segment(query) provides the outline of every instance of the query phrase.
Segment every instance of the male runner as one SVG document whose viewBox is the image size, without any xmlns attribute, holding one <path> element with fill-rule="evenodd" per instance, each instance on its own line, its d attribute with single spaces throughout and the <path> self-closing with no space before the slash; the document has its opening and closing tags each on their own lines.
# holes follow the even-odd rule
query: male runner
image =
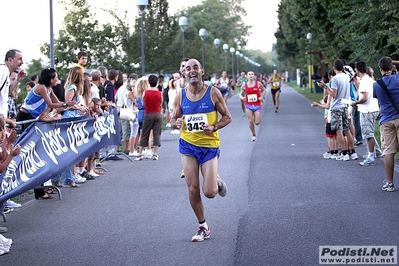
<svg viewBox="0 0 399 266">
<path fill-rule="evenodd" d="M 266 94 L 266 90 L 262 83 L 257 81 L 253 71 L 248 71 L 248 82 L 242 85 L 240 95 L 241 100 L 245 102 L 246 110 L 246 114 L 249 122 L 249 126 L 252 133 L 251 141 L 256 141 L 257 138 L 256 135 L 255 125 L 259 125 L 261 121 L 261 117 L 260 114 L 262 101 Z"/>
<path fill-rule="evenodd" d="M 210 237 L 210 229 L 205 221 L 204 208 L 201 198 L 200 189 L 199 171 L 200 169 L 203 177 L 203 185 L 202 187 L 204 195 L 209 198 L 214 198 L 218 192 L 220 196 L 225 196 L 227 189 L 225 182 L 217 175 L 218 171 L 218 156 L 220 142 L 218 130 L 229 124 L 232 120 L 230 113 L 225 103 L 221 94 L 217 88 L 211 86 L 207 86 L 203 83 L 202 78 L 204 71 L 198 60 L 191 59 L 186 62 L 185 70 L 187 85 L 176 97 L 174 103 L 174 110 L 172 115 L 171 124 L 173 128 L 181 129 L 181 137 L 179 141 L 179 150 L 181 154 L 182 162 L 188 188 L 190 203 L 197 218 L 199 223 L 199 231 L 190 239 L 194 242 L 202 241 Z M 218 122 L 218 112 L 222 116 Z"/>
<path fill-rule="evenodd" d="M 273 74 L 266 83 L 271 84 L 271 89 L 272 97 L 275 108 L 275 113 L 278 113 L 279 103 L 279 98 L 281 91 L 281 78 L 279 74 L 278 73 L 277 69 L 275 69 L 273 70 Z"/>
<path fill-rule="evenodd" d="M 237 86 L 241 88 L 248 80 L 246 76 L 246 71 L 241 71 L 240 76 L 237 80 Z M 243 117 L 246 116 L 245 105 L 245 99 L 241 99 L 241 103 L 242 113 L 243 111 L 242 115 Z M 241 90 L 240 93 L 241 95 Z M 244 95 L 245 97 L 245 94 Z"/>
</svg>

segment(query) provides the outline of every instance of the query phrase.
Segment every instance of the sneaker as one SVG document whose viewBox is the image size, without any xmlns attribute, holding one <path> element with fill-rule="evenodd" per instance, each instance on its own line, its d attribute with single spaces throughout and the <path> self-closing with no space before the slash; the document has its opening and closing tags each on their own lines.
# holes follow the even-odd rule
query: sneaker
<svg viewBox="0 0 399 266">
<path fill-rule="evenodd" d="M 137 157 L 139 154 L 140 153 L 136 150 L 133 151 L 135 152 L 129 152 L 129 156 L 132 157 Z"/>
<path fill-rule="evenodd" d="M 361 162 L 358 163 L 362 166 L 373 166 L 375 165 L 375 161 L 370 159 L 371 158 L 367 158 Z"/>
<path fill-rule="evenodd" d="M 383 184 L 382 189 L 383 191 L 392 192 L 394 191 L 394 184 L 392 183 L 387 182 L 387 180 L 384 180 L 384 186 Z"/>
<path fill-rule="evenodd" d="M 6 227 L 0 227 L 0 233 L 6 233 L 8 230 Z"/>
<path fill-rule="evenodd" d="M 5 214 L 9 213 L 14 210 L 13 208 L 5 207 L 4 208 L 3 213 Z"/>
<path fill-rule="evenodd" d="M 143 151 L 143 158 L 147 159 L 151 159 L 153 155 L 153 154 L 152 150 L 147 149 Z"/>
<path fill-rule="evenodd" d="M 349 161 L 350 159 L 349 155 L 348 154 L 344 155 L 340 154 L 342 155 L 340 155 L 337 157 L 336 158 L 337 161 Z"/>
<path fill-rule="evenodd" d="M 98 175 L 95 171 L 94 173 L 94 170 L 92 170 L 88 173 L 95 177 L 99 177 L 99 173 Z"/>
<path fill-rule="evenodd" d="M 0 234 L 0 244 L 3 243 L 9 246 L 11 246 L 13 242 L 11 238 L 7 238 Z"/>
<path fill-rule="evenodd" d="M 201 226 L 200 226 L 198 231 L 197 234 L 192 237 L 191 241 L 194 242 L 201 242 L 205 240 L 210 238 L 210 228 L 206 229 L 205 227 Z"/>
<path fill-rule="evenodd" d="M 276 107 L 275 112 L 276 113 L 278 113 L 278 109 Z"/>
<path fill-rule="evenodd" d="M 246 115 L 246 113 L 244 111 L 242 114 L 242 117 L 245 117 Z"/>
<path fill-rule="evenodd" d="M 326 151 L 323 155 L 323 158 L 326 159 L 330 159 L 331 157 L 331 153 L 327 152 Z"/>
<path fill-rule="evenodd" d="M 256 136 L 252 136 L 251 141 L 253 141 L 253 142 L 257 140 L 257 137 Z"/>
<path fill-rule="evenodd" d="M 169 123 L 166 124 L 166 129 L 171 129 L 171 124 Z"/>
<path fill-rule="evenodd" d="M 358 159 L 358 155 L 356 153 L 352 153 L 350 156 L 350 159 L 353 160 L 357 160 Z"/>
<path fill-rule="evenodd" d="M 177 134 L 175 135 L 180 134 L 180 130 L 178 129 L 173 129 L 171 132 L 171 134 Z"/>
<path fill-rule="evenodd" d="M 87 179 L 83 177 L 78 174 L 77 173 L 74 177 L 75 183 L 84 183 L 86 180 Z"/>
<path fill-rule="evenodd" d="M 330 159 L 336 160 L 335 159 L 340 155 L 336 154 L 331 154 Z"/>
<path fill-rule="evenodd" d="M 80 175 L 84 178 L 86 178 L 86 180 L 94 180 L 95 178 L 95 176 L 91 175 L 90 172 L 85 171 L 85 172 Z"/>
<path fill-rule="evenodd" d="M 9 253 L 10 249 L 9 251 L 9 247 L 3 246 L 0 244 L 0 255 L 6 254 Z"/>
<path fill-rule="evenodd" d="M 182 170 L 181 175 L 180 177 L 183 178 L 185 178 L 184 170 Z"/>
<path fill-rule="evenodd" d="M 359 146 L 363 144 L 363 141 L 360 141 L 356 140 L 354 144 L 355 146 Z"/>
<path fill-rule="evenodd" d="M 9 200 L 7 201 L 5 206 L 9 208 L 18 208 L 22 206 L 21 204 L 17 203 L 13 202 L 15 201 Z"/>
<path fill-rule="evenodd" d="M 218 193 L 221 197 L 225 197 L 225 196 L 227 193 L 227 185 L 219 176 L 218 174 L 217 178 L 218 186 Z"/>
</svg>

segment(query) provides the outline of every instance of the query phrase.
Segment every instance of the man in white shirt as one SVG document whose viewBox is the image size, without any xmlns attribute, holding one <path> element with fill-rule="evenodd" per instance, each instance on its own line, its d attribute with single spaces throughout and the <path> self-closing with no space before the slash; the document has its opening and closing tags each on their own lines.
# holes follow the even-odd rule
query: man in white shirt
<svg viewBox="0 0 399 266">
<path fill-rule="evenodd" d="M 358 163 L 361 165 L 366 166 L 375 165 L 375 154 L 374 149 L 376 145 L 374 134 L 375 128 L 375 122 L 379 115 L 379 109 L 378 100 L 375 98 L 373 98 L 373 85 L 375 81 L 367 74 L 367 66 L 365 62 L 361 61 L 356 63 L 356 72 L 360 80 L 359 85 L 359 96 L 357 101 L 351 104 L 354 106 L 358 105 L 358 110 L 360 114 L 360 122 L 363 139 L 367 140 L 368 152 L 366 157 L 364 161 Z"/>
<path fill-rule="evenodd" d="M 18 83 L 22 80 L 26 78 L 27 74 L 25 70 L 20 70 L 21 65 L 24 63 L 22 55 L 20 51 L 16 49 L 11 49 L 6 53 L 5 58 L 5 63 L 0 65 L 0 113 L 7 119 L 8 107 L 8 102 L 9 90 L 18 90 Z M 11 82 L 9 77 L 12 72 L 18 72 L 17 78 L 15 81 Z"/>
</svg>

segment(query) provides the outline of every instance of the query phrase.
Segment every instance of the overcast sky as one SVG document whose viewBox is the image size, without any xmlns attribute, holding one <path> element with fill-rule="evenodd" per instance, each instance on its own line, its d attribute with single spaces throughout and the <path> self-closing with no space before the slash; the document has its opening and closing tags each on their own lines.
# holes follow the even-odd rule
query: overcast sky
<svg viewBox="0 0 399 266">
<path fill-rule="evenodd" d="M 3 29 L 3 36 L 0 45 L 0 55 L 3 59 L 5 54 L 9 49 L 15 48 L 21 50 L 24 57 L 24 61 L 28 62 L 33 59 L 44 58 L 40 53 L 39 46 L 50 40 L 49 11 L 49 0 L 18 0 L 18 2 L 1 0 L 2 15 L 0 17 L 0 23 Z M 248 14 L 244 19 L 246 24 L 252 26 L 251 33 L 247 47 L 249 49 L 259 49 L 266 52 L 271 50 L 272 44 L 276 42 L 274 34 L 277 28 L 277 11 L 279 0 L 270 0 L 266 1 L 252 0 L 244 0 L 243 4 Z M 94 9 L 94 13 L 101 14 L 105 13 L 97 8 L 103 7 L 108 8 L 112 2 L 117 13 L 122 16 L 125 10 L 132 10 L 132 22 L 138 13 L 135 0 L 88 0 L 88 2 Z M 66 14 L 62 4 L 58 4 L 58 0 L 53 0 L 54 26 L 54 33 L 56 37 L 59 31 L 62 27 L 62 22 Z M 170 10 L 172 14 L 188 4 L 181 4 L 182 0 L 169 0 Z M 188 2 L 190 6 L 200 4 L 203 0 L 192 0 Z M 9 36 L 5 36 L 4 28 L 9 24 Z"/>
</svg>

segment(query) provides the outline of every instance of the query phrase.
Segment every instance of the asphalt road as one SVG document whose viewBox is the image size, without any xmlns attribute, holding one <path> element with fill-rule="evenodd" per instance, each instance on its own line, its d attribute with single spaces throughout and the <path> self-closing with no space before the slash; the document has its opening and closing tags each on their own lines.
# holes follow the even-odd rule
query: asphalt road
<svg viewBox="0 0 399 266">
<path fill-rule="evenodd" d="M 341 162 L 323 159 L 322 155 L 326 149 L 322 111 L 310 107 L 310 102 L 286 85 L 282 88 L 280 110 L 276 115 L 269 92 L 262 110 L 262 124 L 257 127 L 258 141 L 252 142 L 246 118 L 241 116 L 238 96 L 229 99 L 228 105 L 234 121 L 220 132 L 222 142 L 219 163 L 219 173 L 228 185 L 228 195 L 224 198 L 204 199 L 206 218 L 212 232 L 210 240 L 199 243 L 190 242 L 198 227 L 195 216 L 189 204 L 187 188 L 184 179 L 180 179 L 181 163 L 177 145 L 179 137 L 168 132 L 163 133 L 159 160 L 105 162 L 108 172 L 96 180 L 88 181 L 79 188 L 61 188 L 63 200 L 25 200 L 21 208 L 7 215 L 7 223 L 0 222 L 0 226 L 8 226 L 9 232 L 4 235 L 13 239 L 14 243 L 9 254 L 0 256 L 0 266 L 37 265 L 269 265 L 318 265 L 319 245 L 398 245 L 399 239 L 398 214 L 399 192 L 388 193 L 381 191 L 384 175 L 383 161 L 379 159 L 375 167 L 360 167 L 357 161 Z M 357 147 L 359 157 L 365 153 L 365 146 Z"/>
</svg>

